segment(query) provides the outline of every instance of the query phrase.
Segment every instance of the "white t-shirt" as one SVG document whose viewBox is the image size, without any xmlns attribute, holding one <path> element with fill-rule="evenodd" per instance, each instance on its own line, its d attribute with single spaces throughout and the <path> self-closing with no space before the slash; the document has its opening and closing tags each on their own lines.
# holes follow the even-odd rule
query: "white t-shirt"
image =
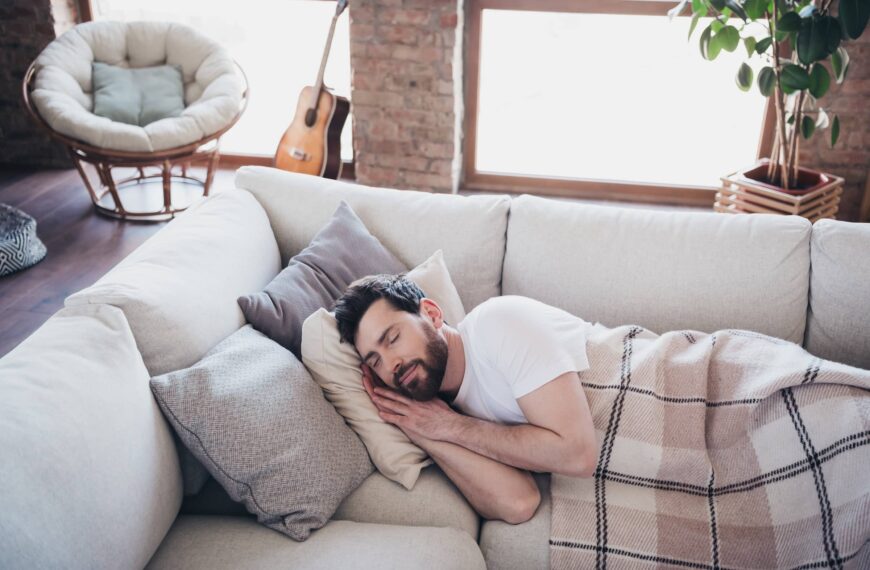
<svg viewBox="0 0 870 570">
<path fill-rule="evenodd" d="M 502 296 L 489 299 L 472 310 L 457 326 L 464 347 L 465 359 L 465 372 L 458 394 L 451 404 L 467 415 L 504 424 L 529 423 L 516 401 L 522 397 L 567 372 L 589 369 L 586 351 L 586 340 L 591 324 L 562 310 L 529 298 L 518 296 Z"/>
</svg>

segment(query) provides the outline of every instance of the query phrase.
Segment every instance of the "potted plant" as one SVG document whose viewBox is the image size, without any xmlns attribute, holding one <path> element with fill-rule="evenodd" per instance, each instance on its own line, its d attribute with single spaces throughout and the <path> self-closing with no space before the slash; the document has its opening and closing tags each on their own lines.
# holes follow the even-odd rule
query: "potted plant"
<svg viewBox="0 0 870 570">
<path fill-rule="evenodd" d="M 836 15 L 831 9 L 833 0 L 683 0 L 668 13 L 672 19 L 690 5 L 692 13 L 689 35 L 690 40 L 701 18 L 714 17 L 702 31 L 698 43 L 704 59 L 713 60 L 723 51 L 734 52 L 742 42 L 748 59 L 760 57 L 764 64 L 755 78 L 753 68 L 744 60 L 737 72 L 736 83 L 742 91 L 749 91 L 755 83 L 763 96 L 771 98 L 776 112 L 776 129 L 771 155 L 750 167 L 723 178 L 725 188 L 738 186 L 741 191 L 775 200 L 779 197 L 794 207 L 789 213 L 800 213 L 802 198 L 815 198 L 826 193 L 818 191 L 837 185 L 842 193 L 842 178 L 799 167 L 799 138 L 809 139 L 818 131 L 829 128 L 831 148 L 835 145 L 840 133 L 840 121 L 837 115 L 821 106 L 820 101 L 829 89 L 832 79 L 838 84 L 843 82 L 850 65 L 846 44 L 862 35 L 870 17 L 870 0 L 840 0 Z"/>
</svg>

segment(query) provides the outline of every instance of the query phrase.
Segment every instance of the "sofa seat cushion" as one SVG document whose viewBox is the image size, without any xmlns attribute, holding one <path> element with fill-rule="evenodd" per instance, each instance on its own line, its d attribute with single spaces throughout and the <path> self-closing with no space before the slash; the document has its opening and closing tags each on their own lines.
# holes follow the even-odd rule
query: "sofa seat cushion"
<svg viewBox="0 0 870 570">
<path fill-rule="evenodd" d="M 511 204 L 503 278 L 503 295 L 525 295 L 564 309 L 590 322 L 597 321 L 611 327 L 634 323 L 659 333 L 685 328 L 707 332 L 731 328 L 752 330 L 798 343 L 803 343 L 809 282 L 811 222 L 801 217 L 760 214 L 730 215 L 702 212 L 673 212 L 575 204 L 523 195 Z"/>
<path fill-rule="evenodd" d="M 181 474 L 170 430 L 148 388 L 149 377 L 121 309 L 103 305 L 61 309 L 31 336 L 0 361 L 0 539 L 0 568 L 141 568 L 152 556 L 176 517 L 182 496 Z"/>
<path fill-rule="evenodd" d="M 409 568 L 436 568 L 440 570 L 485 570 L 484 561 L 476 542 L 462 531 L 446 528 L 400 526 L 333 521 L 316 531 L 304 542 L 300 543 L 244 517 L 183 515 L 178 518 L 163 543 L 146 568 L 153 570 L 163 569 L 210 570 L 262 569 L 267 570 L 291 569 L 296 570 L 351 569 L 376 568 L 380 570 L 403 570 Z"/>
<path fill-rule="evenodd" d="M 376 472 L 371 475 L 341 503 L 333 516 L 333 520 L 347 520 L 356 522 L 401 525 L 441 527 L 450 527 L 464 531 L 476 539 L 478 535 L 480 521 L 479 517 L 458 490 L 436 464 L 422 470 L 413 489 L 409 491 Z M 181 510 L 182 514 L 222 515 L 239 515 L 252 517 L 241 503 L 234 502 L 216 480 L 209 479 L 199 494 L 185 497 Z"/>
<path fill-rule="evenodd" d="M 549 553 L 549 543 L 551 520 L 550 474 L 534 474 L 535 478 L 541 492 L 541 503 L 531 520 L 518 525 L 513 525 L 500 521 L 488 520 L 482 524 L 480 538 L 480 547 L 485 558 L 488 570 L 522 570 L 539 569 L 544 570 L 550 568 Z"/>
<path fill-rule="evenodd" d="M 811 249 L 812 264 L 807 336 L 805 345 L 808 351 L 820 357 L 864 368 L 870 370 L 870 224 L 825 220 L 821 220 L 813 225 Z"/>
<path fill-rule="evenodd" d="M 239 169 L 235 181 L 237 188 L 251 191 L 267 211 L 285 263 L 308 245 L 312 238 L 327 222 L 341 201 L 346 200 L 373 235 L 408 267 L 415 267 L 427 259 L 434 251 L 441 249 L 465 309 L 469 311 L 487 298 L 499 295 L 510 199 L 505 196 L 460 196 L 374 188 L 264 167 L 245 166 Z"/>
<path fill-rule="evenodd" d="M 280 270 L 278 249 L 264 210 L 249 193 L 232 190 L 219 193 L 194 205 L 141 246 L 93 285 L 67 298 L 65 305 L 106 304 L 117 306 L 124 311 L 146 366 L 153 376 L 191 366 L 220 341 L 240 328 L 246 322 L 237 301 L 239 296 L 261 290 Z"/>
<path fill-rule="evenodd" d="M 409 491 L 377 472 L 371 475 L 341 503 L 333 516 L 334 520 L 348 520 L 358 522 L 417 526 L 450 527 L 464 531 L 476 540 L 479 529 L 480 518 L 456 487 L 436 464 L 422 470 L 413 489 Z"/>
</svg>

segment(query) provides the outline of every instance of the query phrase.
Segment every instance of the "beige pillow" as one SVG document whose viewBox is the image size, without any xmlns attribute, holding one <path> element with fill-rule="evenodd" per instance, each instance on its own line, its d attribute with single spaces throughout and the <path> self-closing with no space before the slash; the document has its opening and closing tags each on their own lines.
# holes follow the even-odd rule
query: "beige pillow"
<svg viewBox="0 0 870 570">
<path fill-rule="evenodd" d="M 353 346 L 341 342 L 334 315 L 322 308 L 304 320 L 302 331 L 302 359 L 312 376 L 322 389 L 326 397 L 363 441 L 374 464 L 383 475 L 408 489 L 412 489 L 422 469 L 432 463 L 426 453 L 408 439 L 400 429 L 383 421 L 362 385 L 360 367 L 361 361 Z M 438 250 L 430 258 L 408 273 L 408 277 L 441 307 L 446 321 L 454 326 L 465 317 L 464 308 L 444 262 L 442 252 Z"/>
</svg>

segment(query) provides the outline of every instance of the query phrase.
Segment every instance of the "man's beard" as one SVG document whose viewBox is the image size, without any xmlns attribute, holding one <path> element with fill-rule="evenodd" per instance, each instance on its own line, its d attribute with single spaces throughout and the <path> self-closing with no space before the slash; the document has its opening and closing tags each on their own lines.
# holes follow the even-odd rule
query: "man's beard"
<svg viewBox="0 0 870 570">
<path fill-rule="evenodd" d="M 448 350 L 446 341 L 438 335 L 434 328 L 424 324 L 424 332 L 427 340 L 426 353 L 426 359 L 416 359 L 408 363 L 394 375 L 394 383 L 398 392 L 412 399 L 419 401 L 431 400 L 436 396 L 442 384 L 447 362 Z M 415 374 L 416 378 L 405 384 L 399 382 L 405 373 L 416 365 L 419 369 Z M 425 371 L 425 375 L 419 373 Z"/>
</svg>

